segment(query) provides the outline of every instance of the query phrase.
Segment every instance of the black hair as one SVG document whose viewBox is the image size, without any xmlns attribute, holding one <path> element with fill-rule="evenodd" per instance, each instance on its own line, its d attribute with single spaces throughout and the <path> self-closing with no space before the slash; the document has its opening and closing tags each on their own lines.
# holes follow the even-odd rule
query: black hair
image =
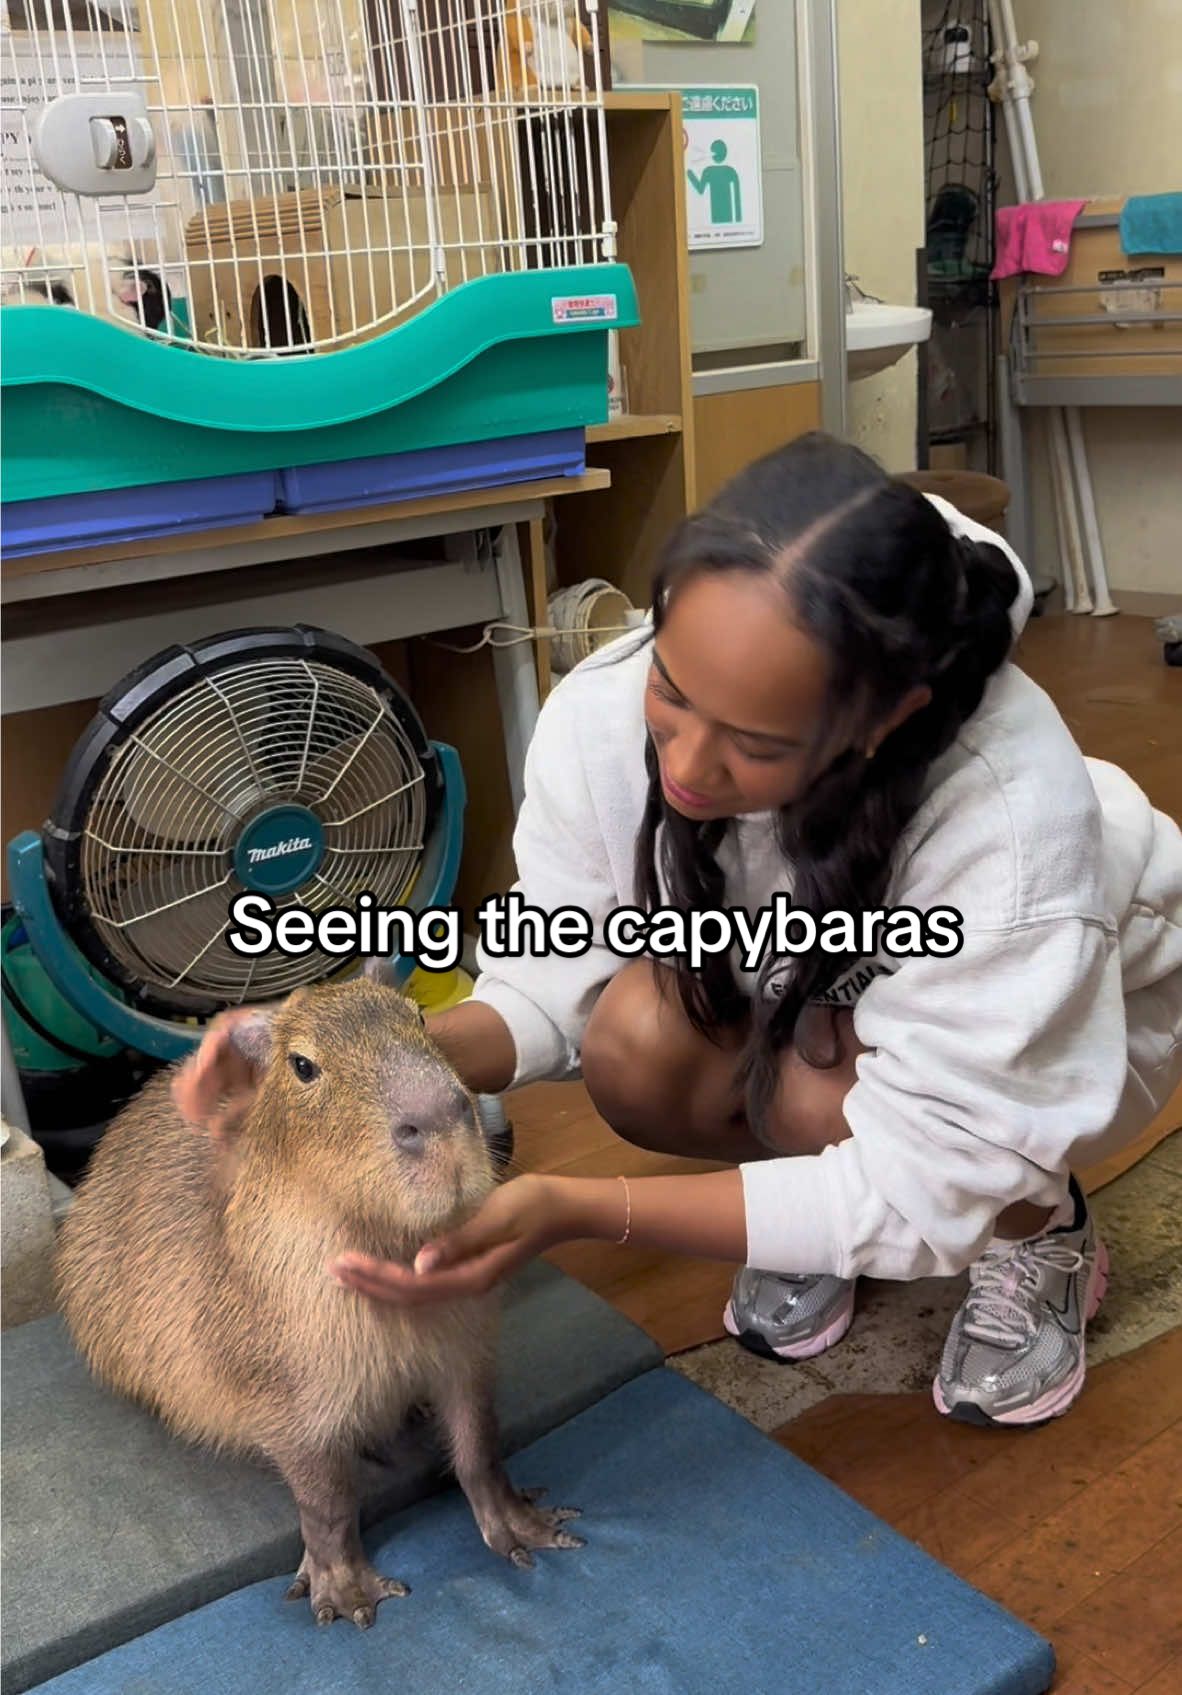
<svg viewBox="0 0 1182 1695">
<path fill-rule="evenodd" d="M 819 641 L 828 657 L 827 707 L 818 744 L 808 751 L 804 789 L 777 817 L 778 842 L 793 871 L 793 904 L 814 914 L 880 909 L 890 881 L 899 838 L 918 807 L 931 764 L 955 739 L 1010 650 L 1013 634 L 1009 613 L 1020 586 L 1012 564 L 1000 548 L 956 536 L 936 506 L 913 486 L 891 477 L 865 452 L 819 431 L 796 439 L 748 467 L 672 534 L 658 563 L 654 587 L 652 636 L 658 636 L 672 599 L 684 583 L 707 573 L 735 571 L 768 575 L 784 589 L 786 615 Z M 833 1051 L 811 1051 L 805 1011 L 824 996 L 858 956 L 815 949 L 782 962 L 765 959 L 752 1006 L 739 988 L 726 955 L 711 955 L 699 971 L 675 960 L 675 983 L 692 1026 L 710 1037 L 752 1016 L 742 1068 L 748 1121 L 757 1136 L 775 1095 L 779 1056 L 792 1042 L 811 1064 L 833 1063 Z M 648 794 L 636 848 L 637 893 L 650 911 L 662 902 L 661 876 L 671 904 L 690 911 L 724 907 L 724 877 L 716 856 L 730 821 L 690 821 L 665 804 L 652 738 L 647 743 Z M 929 687 L 931 699 L 883 738 L 871 758 L 866 751 L 873 732 L 917 684 Z M 764 992 L 771 972 L 786 974 L 778 999 Z"/>
</svg>

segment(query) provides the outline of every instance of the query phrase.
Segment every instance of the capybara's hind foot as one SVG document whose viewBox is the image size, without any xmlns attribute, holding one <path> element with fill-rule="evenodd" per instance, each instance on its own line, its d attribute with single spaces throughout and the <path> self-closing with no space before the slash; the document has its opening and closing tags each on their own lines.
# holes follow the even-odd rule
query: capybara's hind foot
<svg viewBox="0 0 1182 1695">
<path fill-rule="evenodd" d="M 567 1521 L 582 1515 L 579 1508 L 542 1508 L 535 1504 L 546 1490 L 530 1489 L 518 1492 L 507 1486 L 499 1496 L 492 1510 L 483 1516 L 480 1527 L 487 1545 L 519 1567 L 533 1567 L 533 1549 L 577 1549 L 585 1546 L 585 1540 L 560 1527 Z"/>
<path fill-rule="evenodd" d="M 411 1592 L 402 1581 L 383 1577 L 365 1559 L 322 1565 L 305 1552 L 300 1568 L 286 1595 L 287 1601 L 308 1597 L 316 1625 L 329 1625 L 337 1618 L 351 1619 L 359 1628 L 367 1629 L 374 1623 L 376 1608 L 385 1598 L 405 1596 Z"/>
</svg>

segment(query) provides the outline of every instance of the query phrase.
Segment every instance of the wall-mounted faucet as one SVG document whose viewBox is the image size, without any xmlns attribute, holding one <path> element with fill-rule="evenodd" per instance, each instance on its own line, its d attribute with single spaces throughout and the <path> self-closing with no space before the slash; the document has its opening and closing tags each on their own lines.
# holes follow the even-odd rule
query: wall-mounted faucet
<svg viewBox="0 0 1182 1695">
<path fill-rule="evenodd" d="M 847 310 L 855 303 L 855 299 L 880 304 L 884 303 L 881 298 L 869 293 L 862 288 L 856 275 L 847 272 L 844 276 L 845 290 L 845 298 Z"/>
</svg>

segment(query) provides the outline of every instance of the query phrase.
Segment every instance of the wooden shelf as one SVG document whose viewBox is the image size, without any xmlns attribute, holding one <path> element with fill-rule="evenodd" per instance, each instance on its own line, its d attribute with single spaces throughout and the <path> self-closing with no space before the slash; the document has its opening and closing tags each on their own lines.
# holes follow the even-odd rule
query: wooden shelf
<svg viewBox="0 0 1182 1695">
<path fill-rule="evenodd" d="M 619 331 L 619 355 L 630 412 L 586 430 L 588 467 L 610 472 L 610 486 L 556 505 L 553 530 L 545 532 L 549 560 L 535 566 L 536 604 L 544 606 L 552 590 L 593 577 L 606 579 L 641 607 L 649 605 L 653 567 L 669 536 L 694 505 L 695 481 L 695 409 L 692 382 L 683 136 L 680 95 L 673 91 L 638 91 L 616 90 L 604 96 L 612 213 L 617 224 L 617 256 L 632 269 L 640 304 L 640 324 Z M 544 694 L 550 682 L 539 654 L 539 687 Z"/>
<path fill-rule="evenodd" d="M 640 91 L 627 88 L 605 91 L 603 98 L 605 110 L 609 113 L 664 113 L 672 110 L 671 91 Z"/>
<path fill-rule="evenodd" d="M 681 434 L 683 426 L 682 416 L 677 413 L 658 413 L 646 414 L 637 413 L 622 415 L 603 424 L 590 426 L 585 433 L 589 442 L 598 443 L 624 440 L 652 436 Z"/>
</svg>

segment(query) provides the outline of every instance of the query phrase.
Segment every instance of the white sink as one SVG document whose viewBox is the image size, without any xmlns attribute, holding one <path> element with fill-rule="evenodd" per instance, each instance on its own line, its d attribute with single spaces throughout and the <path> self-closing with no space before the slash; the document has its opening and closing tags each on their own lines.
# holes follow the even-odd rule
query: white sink
<svg viewBox="0 0 1182 1695">
<path fill-rule="evenodd" d="M 913 306 L 887 304 L 857 299 L 847 308 L 846 319 L 847 370 L 850 380 L 862 379 L 888 368 L 904 356 L 911 347 L 928 340 L 931 332 L 932 314 L 929 309 Z"/>
</svg>

